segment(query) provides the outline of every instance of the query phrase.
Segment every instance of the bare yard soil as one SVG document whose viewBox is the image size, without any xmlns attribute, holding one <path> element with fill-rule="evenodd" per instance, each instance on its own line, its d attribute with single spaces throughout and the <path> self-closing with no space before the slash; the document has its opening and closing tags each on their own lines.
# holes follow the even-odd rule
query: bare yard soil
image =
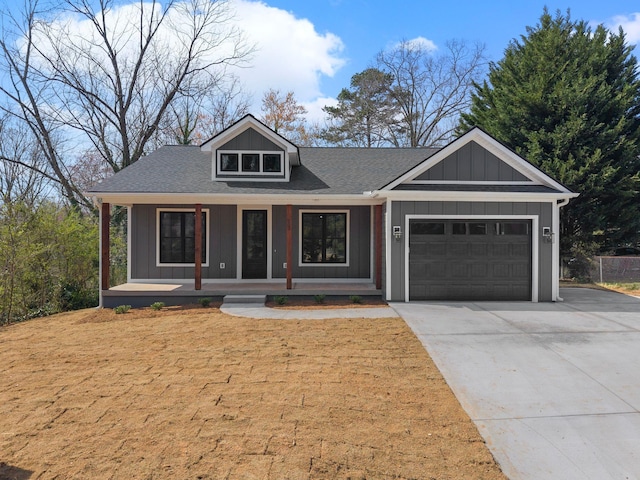
<svg viewBox="0 0 640 480">
<path fill-rule="evenodd" d="M 83 310 L 0 328 L 0 478 L 39 479 L 157 479 L 505 479 L 504 475 L 423 347 L 401 319 L 257 320 L 226 316 L 216 308 L 136 310 L 118 316 L 111 310 Z"/>
</svg>

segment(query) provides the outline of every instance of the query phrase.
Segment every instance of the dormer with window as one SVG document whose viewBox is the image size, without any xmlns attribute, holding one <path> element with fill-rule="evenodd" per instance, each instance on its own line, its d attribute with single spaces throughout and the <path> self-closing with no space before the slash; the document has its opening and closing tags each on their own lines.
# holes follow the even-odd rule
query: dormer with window
<svg viewBox="0 0 640 480">
<path fill-rule="evenodd" d="M 291 168 L 301 164 L 297 147 L 249 114 L 237 122 L 216 136 L 204 143 L 200 148 L 205 152 L 212 152 L 212 180 L 229 182 L 234 181 L 289 181 Z"/>
</svg>

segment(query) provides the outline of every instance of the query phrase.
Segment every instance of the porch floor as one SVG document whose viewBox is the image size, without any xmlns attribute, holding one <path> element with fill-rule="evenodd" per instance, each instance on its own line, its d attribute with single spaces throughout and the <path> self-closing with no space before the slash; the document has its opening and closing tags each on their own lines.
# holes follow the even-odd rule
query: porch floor
<svg viewBox="0 0 640 480">
<path fill-rule="evenodd" d="M 328 297 L 333 296 L 345 297 L 353 295 L 381 297 L 382 292 L 369 280 L 352 282 L 293 282 L 292 289 L 287 290 L 285 281 L 279 282 L 246 282 L 202 283 L 202 290 L 195 290 L 194 282 L 168 283 L 137 283 L 131 282 L 115 286 L 103 292 L 105 306 L 110 306 L 127 303 L 141 305 L 148 305 L 150 301 L 163 301 L 167 304 L 176 304 L 194 302 L 203 297 L 210 297 L 214 300 L 221 300 L 226 295 L 238 294 L 278 296 L 310 296 L 322 294 Z"/>
</svg>

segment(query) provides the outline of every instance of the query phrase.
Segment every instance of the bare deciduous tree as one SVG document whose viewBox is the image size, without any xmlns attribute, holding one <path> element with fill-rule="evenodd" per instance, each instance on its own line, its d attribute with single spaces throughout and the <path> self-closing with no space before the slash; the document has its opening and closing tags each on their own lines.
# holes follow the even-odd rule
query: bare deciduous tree
<svg viewBox="0 0 640 480">
<path fill-rule="evenodd" d="M 303 146 L 309 145 L 311 141 L 305 124 L 305 120 L 304 116 L 307 112 L 306 108 L 298 103 L 293 92 L 290 91 L 283 95 L 280 91 L 273 88 L 264 93 L 261 108 L 263 114 L 260 120 L 275 131 L 286 138 L 293 143 Z"/>
<path fill-rule="evenodd" d="M 415 41 L 403 41 L 395 48 L 380 52 L 377 57 L 377 68 L 391 75 L 394 79 L 389 91 L 395 103 L 400 109 L 399 123 L 389 130 L 389 141 L 396 146 L 437 146 L 450 141 L 456 127 L 460 113 L 468 109 L 474 81 L 478 81 L 485 69 L 484 45 L 468 46 L 465 42 L 453 40 L 446 43 L 446 50 L 442 53 L 435 52 L 426 45 Z"/>
<path fill-rule="evenodd" d="M 81 191 L 73 182 L 66 166 L 72 162 L 69 155 L 77 144 L 96 152 L 115 172 L 138 160 L 146 151 L 147 146 L 175 102 L 200 94 L 202 89 L 222 84 L 227 75 L 225 67 L 240 62 L 250 54 L 251 48 L 244 43 L 241 33 L 232 26 L 230 7 L 227 0 L 197 0 L 171 1 L 161 4 L 156 0 L 140 0 L 137 4 L 121 5 L 112 0 L 65 0 L 60 8 L 58 3 L 52 8 L 37 0 L 28 0 L 21 16 L 3 12 L 4 31 L 0 40 L 1 60 L 9 79 L 0 88 L 10 101 L 0 107 L 26 123 L 40 144 L 52 177 L 58 182 L 64 195 L 73 203 L 86 203 Z"/>
</svg>

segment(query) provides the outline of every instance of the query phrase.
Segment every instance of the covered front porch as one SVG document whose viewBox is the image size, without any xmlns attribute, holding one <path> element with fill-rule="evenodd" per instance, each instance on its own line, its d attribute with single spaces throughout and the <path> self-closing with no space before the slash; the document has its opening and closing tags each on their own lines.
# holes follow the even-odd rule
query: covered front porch
<svg viewBox="0 0 640 480">
<path fill-rule="evenodd" d="M 335 297 L 347 298 L 353 296 L 381 298 L 381 290 L 376 287 L 375 283 L 369 280 L 357 281 L 330 282 L 312 281 L 292 281 L 291 287 L 287 289 L 287 281 L 253 282 L 217 282 L 213 283 L 203 282 L 200 289 L 196 289 L 194 282 L 168 283 L 139 283 L 131 282 L 112 287 L 102 292 L 103 298 L 103 307 L 108 308 L 114 308 L 119 305 L 130 305 L 134 307 L 144 307 L 156 302 L 162 302 L 166 305 L 196 304 L 202 298 L 209 298 L 213 302 L 221 302 L 225 295 L 266 295 L 269 299 L 281 296 L 292 297 L 312 297 L 316 295 L 324 295 L 328 298 Z"/>
</svg>

